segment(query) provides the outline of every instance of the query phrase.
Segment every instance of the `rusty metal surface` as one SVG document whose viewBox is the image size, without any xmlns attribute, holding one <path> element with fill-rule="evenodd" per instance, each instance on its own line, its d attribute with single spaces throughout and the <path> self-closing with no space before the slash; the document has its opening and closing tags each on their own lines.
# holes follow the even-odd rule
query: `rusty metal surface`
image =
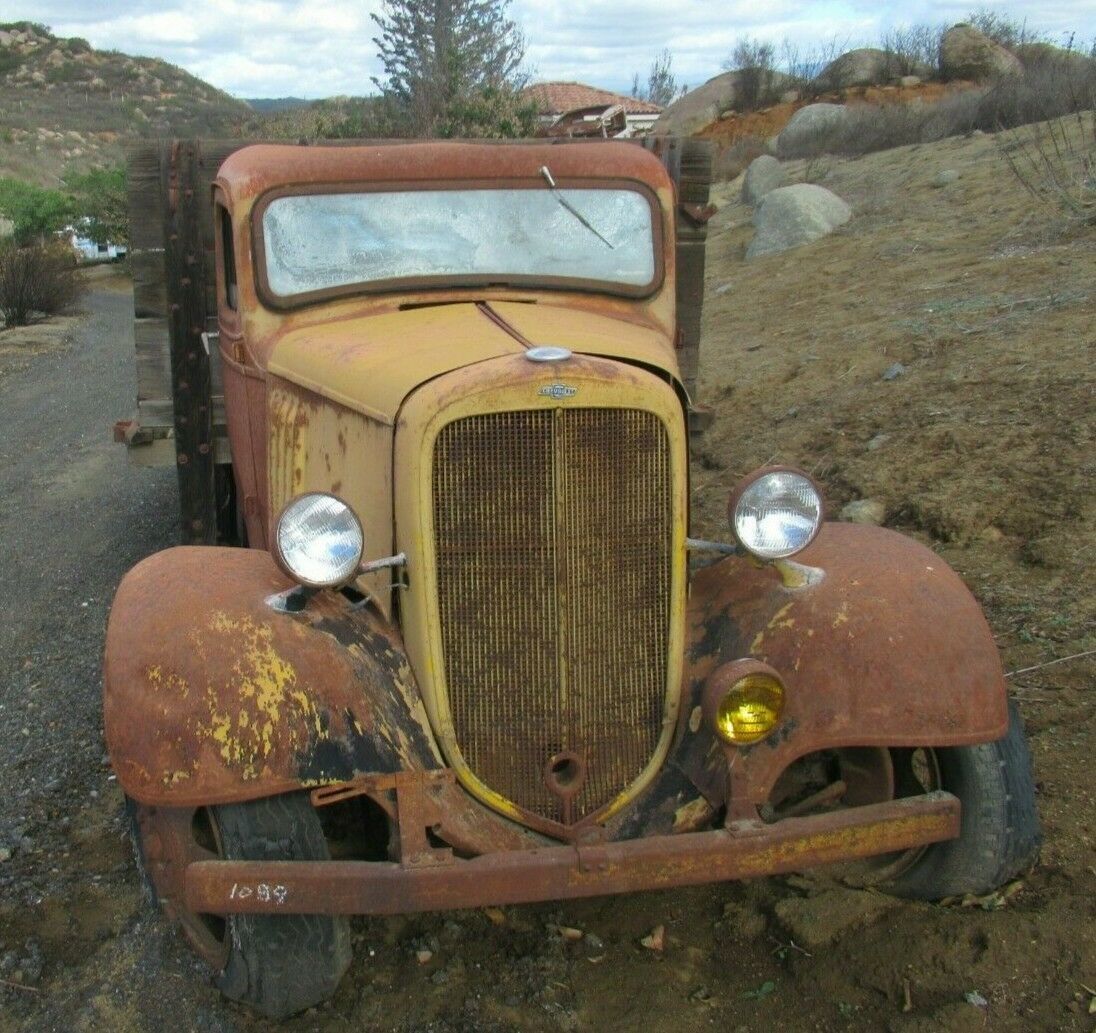
<svg viewBox="0 0 1096 1033">
<path fill-rule="evenodd" d="M 345 780 L 365 772 L 441 766 L 416 686 L 396 632 L 369 607 L 354 612 L 338 593 L 320 593 L 301 614 L 277 614 L 263 603 L 266 596 L 291 586 L 266 553 L 250 550 L 183 547 L 162 552 L 134 567 L 119 587 L 108 626 L 104 670 L 104 715 L 107 744 L 125 793 L 145 803 L 207 804 L 273 793 L 305 785 Z"/>
<path fill-rule="evenodd" d="M 229 947 L 224 930 L 208 916 L 189 910 L 185 900 L 185 873 L 188 865 L 194 862 L 221 859 L 212 842 L 204 845 L 198 841 L 196 822 L 202 812 L 194 808 L 165 809 L 137 804 L 134 808 L 133 817 L 140 835 L 139 847 L 145 872 L 155 891 L 158 901 L 168 917 L 179 923 L 186 937 L 199 955 L 215 970 L 222 970 L 228 959 Z"/>
<path fill-rule="evenodd" d="M 243 198 L 257 198 L 272 189 L 291 184 L 345 184 L 388 181 L 400 183 L 447 180 L 484 180 L 540 178 L 539 168 L 547 164 L 558 179 L 604 178 L 608 169 L 614 178 L 629 179 L 659 187 L 672 185 L 666 169 L 655 156 L 626 142 L 601 144 L 596 151 L 583 147 L 561 147 L 550 144 L 509 145 L 497 142 L 467 143 L 440 141 L 411 141 L 380 147 L 298 147 L 291 145 L 263 144 L 247 146 L 227 157 L 219 172 L 217 182 L 234 204 Z"/>
<path fill-rule="evenodd" d="M 690 595 L 687 681 L 692 697 L 686 702 L 673 760 L 710 801 L 725 796 L 729 758 L 732 764 L 732 811 L 747 814 L 766 799 L 779 773 L 799 756 L 825 748 L 849 746 L 947 746 L 993 741 L 1007 729 L 1006 690 L 995 642 L 978 605 L 959 577 L 935 553 L 909 538 L 884 529 L 850 524 L 826 524 L 813 545 L 791 562 L 764 566 L 744 556 L 728 558 L 696 573 Z M 756 657 L 779 671 L 787 687 L 784 720 L 775 733 L 757 745 L 724 751 L 701 720 L 690 720 L 690 711 L 702 705 L 704 684 L 720 665 L 744 657 Z"/>
<path fill-rule="evenodd" d="M 959 832 L 960 807 L 957 798 L 943 792 L 820 816 L 790 819 L 771 825 L 752 823 L 685 835 L 504 853 L 437 865 L 409 867 L 394 863 L 350 862 L 240 862 L 200 861 L 190 865 L 185 872 L 185 904 L 191 912 L 398 914 L 432 910 L 574 898 L 719 881 L 800 870 L 812 866 L 897 851 L 955 837 Z"/>
<path fill-rule="evenodd" d="M 348 339 L 368 340 L 373 324 L 354 327 L 351 320 L 446 302 L 518 299 L 535 304 L 543 300 L 652 326 L 670 341 L 675 329 L 674 298 L 675 255 L 674 190 L 665 168 L 655 156 L 632 144 L 611 142 L 590 146 L 463 144 L 440 142 L 418 142 L 380 147 L 339 147 L 249 146 L 234 152 L 222 165 L 215 188 L 231 210 L 234 243 L 237 256 L 239 331 L 246 343 L 247 363 L 264 372 L 282 337 L 294 331 L 334 323 Z M 547 164 L 562 180 L 611 178 L 632 181 L 655 193 L 661 217 L 657 222 L 664 267 L 663 284 L 649 298 L 633 299 L 566 291 L 479 286 L 448 289 L 410 289 L 384 295 L 350 297 L 283 313 L 264 308 L 258 296 L 257 271 L 252 261 L 251 212 L 261 196 L 274 188 L 303 184 L 332 188 L 357 184 L 521 180 L 541 184 L 540 168 Z M 314 389 L 320 377 L 297 381 Z M 367 368 L 369 355 L 362 352 L 358 364 Z M 403 394 L 384 403 L 396 407 Z M 373 358 L 385 359 L 386 352 L 374 350 Z M 677 368 L 672 349 L 668 361 Z"/>
<path fill-rule="evenodd" d="M 611 801 L 642 774 L 660 742 L 667 690 L 672 564 L 672 486 L 667 430 L 656 414 L 644 410 L 563 408 L 486 413 L 449 422 L 436 439 L 433 468 L 434 533 L 445 684 L 459 749 L 480 781 L 524 810 L 567 825 L 586 817 Z M 553 763 L 572 772 L 562 785 L 544 777 Z"/>
<path fill-rule="evenodd" d="M 371 606 L 354 610 L 339 593 L 319 593 L 300 614 L 279 614 L 267 607 L 264 598 L 291 585 L 266 553 L 255 550 L 184 547 L 161 552 L 135 567 L 123 581 L 111 611 L 104 662 L 104 719 L 107 747 L 122 790 L 135 800 L 161 810 L 242 801 L 291 790 L 348 782 L 366 775 L 404 771 L 436 771 L 444 769 L 399 633 Z M 440 781 L 441 830 L 448 844 L 463 852 L 524 849 L 544 840 L 485 808 L 444 777 Z"/>
</svg>

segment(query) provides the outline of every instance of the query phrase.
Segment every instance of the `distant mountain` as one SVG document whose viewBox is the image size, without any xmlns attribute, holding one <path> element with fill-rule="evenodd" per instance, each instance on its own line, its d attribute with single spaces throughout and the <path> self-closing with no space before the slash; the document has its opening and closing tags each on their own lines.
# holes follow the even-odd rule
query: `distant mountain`
<svg viewBox="0 0 1096 1033">
<path fill-rule="evenodd" d="M 81 38 L 59 38 L 43 25 L 24 21 L 0 24 L 0 176 L 8 175 L 44 185 L 56 185 L 66 171 L 122 161 L 125 138 L 165 136 L 232 136 L 257 113 L 249 106 L 175 66 L 156 58 L 134 57 L 115 51 L 98 51 Z"/>
<path fill-rule="evenodd" d="M 245 102 L 254 110 L 262 114 L 270 114 L 309 106 L 314 102 L 308 99 L 293 97 L 285 97 L 281 98 L 247 98 Z"/>
</svg>

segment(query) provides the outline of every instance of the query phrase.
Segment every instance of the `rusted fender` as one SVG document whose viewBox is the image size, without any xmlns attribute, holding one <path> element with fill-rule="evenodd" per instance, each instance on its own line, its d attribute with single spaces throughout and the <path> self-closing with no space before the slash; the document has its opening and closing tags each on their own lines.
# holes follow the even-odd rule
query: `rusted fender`
<svg viewBox="0 0 1096 1033">
<path fill-rule="evenodd" d="M 143 804 L 179 807 L 237 801 L 295 789 L 347 781 L 362 774 L 442 767 L 418 689 L 396 632 L 370 607 L 354 611 L 339 593 L 319 593 L 301 614 L 278 614 L 264 603 L 266 597 L 291 586 L 265 551 L 182 546 L 151 556 L 128 573 L 117 593 L 108 624 L 104 665 L 104 718 L 107 746 L 122 789 Z"/>
<path fill-rule="evenodd" d="M 996 740 L 1008 730 L 1006 686 L 996 646 L 980 607 L 956 573 L 935 553 L 909 538 L 881 528 L 829 522 L 812 545 L 792 563 L 765 566 L 747 557 L 732 557 L 696 573 L 690 597 L 687 685 L 692 697 L 687 707 L 677 761 L 710 796 L 716 771 L 726 771 L 709 732 L 695 718 L 705 680 L 721 663 L 750 656 L 770 664 L 784 677 L 787 689 L 785 716 L 781 727 L 769 738 L 732 756 L 732 795 L 762 803 L 777 776 L 795 757 L 835 746 L 951 746 Z"/>
</svg>

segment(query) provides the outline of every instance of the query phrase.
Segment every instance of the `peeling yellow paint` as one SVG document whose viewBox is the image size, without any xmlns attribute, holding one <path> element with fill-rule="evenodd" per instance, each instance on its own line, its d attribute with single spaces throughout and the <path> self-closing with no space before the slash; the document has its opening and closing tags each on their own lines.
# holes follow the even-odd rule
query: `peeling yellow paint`
<svg viewBox="0 0 1096 1033">
<path fill-rule="evenodd" d="M 832 626 L 835 629 L 848 622 L 848 606 L 847 602 L 843 602 L 833 621 Z"/>
<path fill-rule="evenodd" d="M 146 670 L 146 678 L 150 687 L 159 692 L 170 693 L 186 698 L 189 694 L 189 686 L 186 680 L 173 672 L 165 674 L 160 665 L 153 665 Z"/>
<path fill-rule="evenodd" d="M 764 640 L 766 632 L 782 628 L 793 628 L 796 622 L 794 618 L 787 616 L 795 602 L 789 602 L 773 614 L 765 628 L 758 632 L 751 644 L 750 654 L 756 657 L 760 653 Z"/>
<path fill-rule="evenodd" d="M 271 626 L 253 621 L 250 617 L 234 618 L 221 611 L 213 611 L 208 618 L 208 632 L 231 637 L 239 657 L 233 666 L 228 686 L 208 684 L 205 691 L 209 717 L 197 731 L 200 736 L 216 744 L 222 760 L 247 780 L 261 777 L 266 759 L 278 748 L 295 751 L 303 747 L 310 732 L 321 738 L 324 733 L 320 713 L 307 689 L 299 684 L 296 668 L 275 650 Z M 196 640 L 202 633 L 195 631 L 191 637 Z"/>
</svg>

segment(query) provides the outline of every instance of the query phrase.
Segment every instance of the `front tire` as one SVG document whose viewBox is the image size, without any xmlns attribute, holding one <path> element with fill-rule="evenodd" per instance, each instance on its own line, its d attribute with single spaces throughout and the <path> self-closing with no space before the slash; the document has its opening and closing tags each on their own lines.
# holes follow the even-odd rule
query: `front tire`
<svg viewBox="0 0 1096 1033">
<path fill-rule="evenodd" d="M 235 914 L 228 918 L 229 953 L 226 965 L 215 981 L 227 997 L 247 1003 L 272 1018 L 281 1019 L 332 997 L 352 958 L 348 919 L 340 916 Z M 213 808 L 225 857 L 252 860 L 331 860 L 316 812 L 304 795 L 291 794 Z"/>
<path fill-rule="evenodd" d="M 226 997 L 243 1002 L 273 1019 L 282 1019 L 332 997 L 352 958 L 349 923 L 344 916 L 241 914 L 225 916 L 191 914 L 179 908 L 179 895 L 169 887 L 156 885 L 157 864 L 150 865 L 145 842 L 154 843 L 157 858 L 170 853 L 173 867 L 180 868 L 191 861 L 212 858 L 263 861 L 327 861 L 331 856 L 318 818 L 306 793 L 293 793 L 240 803 L 200 808 L 180 826 L 153 808 L 129 803 L 138 861 L 154 902 L 167 901 L 195 949 L 214 968 L 216 985 Z"/>
<path fill-rule="evenodd" d="M 882 887 L 900 896 L 929 900 L 965 894 L 984 894 L 1012 879 L 1035 863 L 1041 842 L 1030 756 L 1021 718 L 1015 704 L 1009 703 L 1009 731 L 997 742 L 961 747 L 940 748 L 932 751 L 939 777 L 939 787 L 958 796 L 962 807 L 960 836 L 925 848 L 908 867 Z"/>
</svg>

